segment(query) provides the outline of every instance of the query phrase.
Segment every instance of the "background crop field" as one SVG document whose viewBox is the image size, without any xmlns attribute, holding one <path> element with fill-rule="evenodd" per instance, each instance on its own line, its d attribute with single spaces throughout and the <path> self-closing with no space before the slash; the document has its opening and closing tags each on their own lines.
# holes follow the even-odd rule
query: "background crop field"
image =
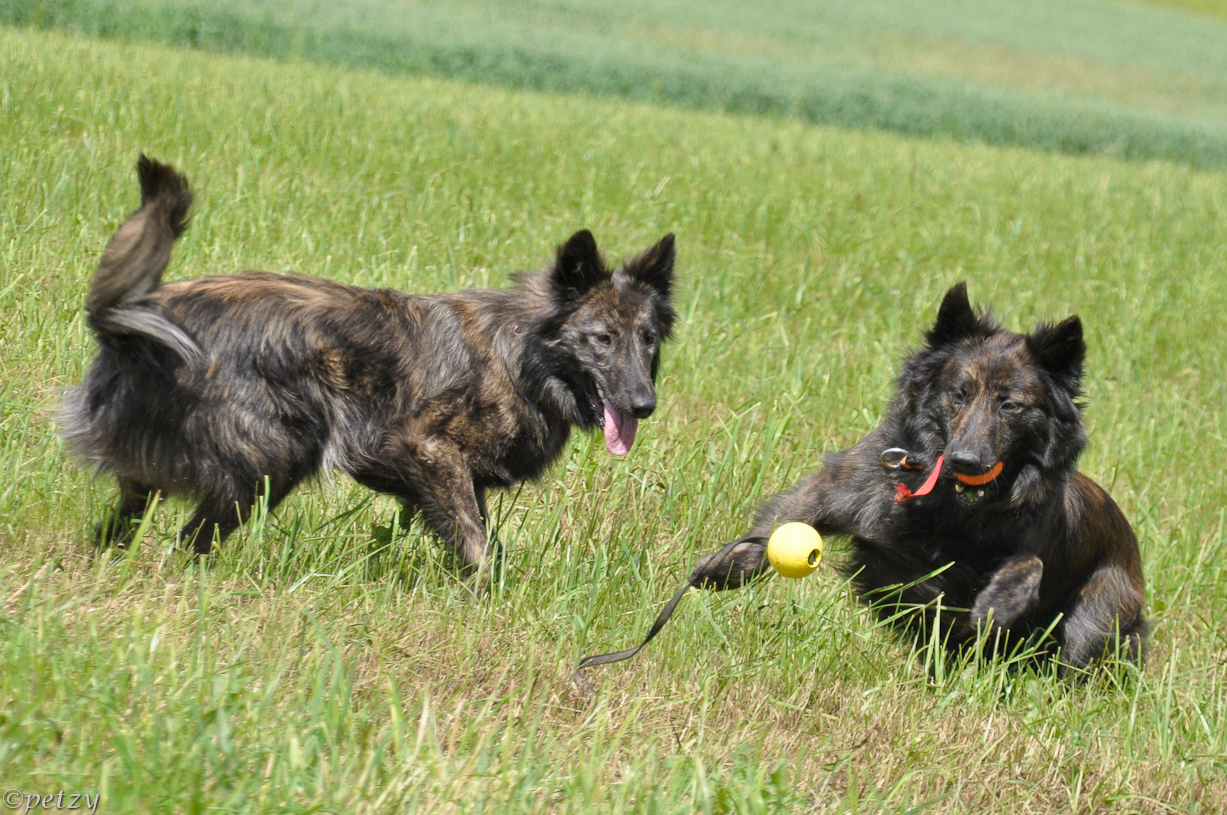
<svg viewBox="0 0 1227 815">
<path fill-rule="evenodd" d="M 1202 14 L 1220 17 L 1227 17 L 1227 0 L 1148 0 L 1157 5 L 1168 6 Z"/>
<path fill-rule="evenodd" d="M 8 0 L 0 6 L 0 22 L 69 29 L 80 33 L 217 50 L 456 78 L 511 87 L 586 93 L 737 112 L 784 115 L 812 122 L 1079 153 L 1105 153 L 1132 159 L 1169 159 L 1200 167 L 1227 168 L 1227 19 L 1119 0 L 857 0 L 770 0 L 748 4 L 735 0 L 350 0 Z M 1180 0 L 1210 11 L 1222 0 Z"/>
<path fill-rule="evenodd" d="M 620 100 L 535 93 L 0 28 L 0 655 L 0 788 L 101 794 L 101 812 L 810 812 L 1207 813 L 1227 810 L 1225 359 L 1227 176 L 1169 163 L 1137 163 L 837 130 L 774 118 L 687 111 Z M 78 380 L 94 349 L 80 312 L 88 280 L 106 239 L 137 202 L 132 164 L 140 150 L 180 165 L 197 187 L 196 214 L 167 275 L 173 279 L 247 268 L 299 271 L 418 292 L 506 284 L 513 270 L 541 266 L 556 243 L 583 225 L 616 257 L 678 233 L 681 329 L 665 353 L 659 408 L 626 460 L 610 460 L 597 437 L 578 436 L 545 480 L 492 501 L 509 562 L 491 597 L 474 601 L 420 528 L 400 529 L 394 505 L 343 480 L 303 490 L 232 538 L 207 569 L 194 568 L 172 546 L 186 508 L 174 502 L 151 520 L 140 546 L 122 561 L 94 558 L 85 538 L 114 486 L 67 461 L 51 421 L 60 390 Z M 1010 672 L 1002 666 L 925 665 L 858 607 L 833 568 L 795 583 L 774 579 L 730 595 L 691 594 L 668 629 L 636 661 L 594 672 L 596 699 L 581 697 L 569 681 L 577 657 L 635 641 L 698 556 L 740 533 L 757 502 L 876 424 L 902 353 L 922 336 L 946 287 L 962 279 L 1014 329 L 1077 312 L 1088 326 L 1088 449 L 1081 467 L 1110 489 L 1140 534 L 1156 636 L 1144 671 L 1071 688 L 1046 672 Z"/>
</svg>

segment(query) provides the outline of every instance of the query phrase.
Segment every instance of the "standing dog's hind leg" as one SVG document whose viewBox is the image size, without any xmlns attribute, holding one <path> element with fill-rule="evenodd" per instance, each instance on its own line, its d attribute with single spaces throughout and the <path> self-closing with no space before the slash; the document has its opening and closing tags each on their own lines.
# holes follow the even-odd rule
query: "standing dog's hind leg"
<svg viewBox="0 0 1227 815">
<path fill-rule="evenodd" d="M 99 547 L 110 546 L 125 548 L 131 543 L 136 530 L 137 523 L 144 515 L 158 490 L 135 481 L 120 479 L 120 499 L 115 506 L 107 508 L 102 519 L 95 526 L 93 536 L 95 544 Z"/>
<path fill-rule="evenodd" d="M 191 545 L 193 552 L 198 556 L 208 555 L 211 551 L 215 540 L 220 543 L 244 521 L 249 513 L 253 502 L 249 499 L 245 502 L 229 496 L 212 496 L 201 501 L 192 517 L 182 529 L 180 535 L 181 546 Z"/>
<path fill-rule="evenodd" d="M 258 486 L 253 483 L 252 491 L 244 497 L 219 493 L 202 499 L 192 517 L 180 532 L 181 546 L 191 545 L 194 553 L 198 556 L 208 555 L 212 550 L 214 542 L 221 543 L 236 529 L 249 518 L 258 496 L 265 488 L 263 482 Z M 267 491 L 267 508 L 271 513 L 294 487 L 294 482 L 282 483 L 273 481 Z"/>
</svg>

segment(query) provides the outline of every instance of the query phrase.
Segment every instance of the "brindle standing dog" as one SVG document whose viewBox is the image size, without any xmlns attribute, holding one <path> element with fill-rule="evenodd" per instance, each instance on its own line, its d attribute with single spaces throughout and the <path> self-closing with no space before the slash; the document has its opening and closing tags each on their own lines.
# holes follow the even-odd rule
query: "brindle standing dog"
<svg viewBox="0 0 1227 815">
<path fill-rule="evenodd" d="M 73 451 L 118 479 L 122 496 L 110 523 L 99 525 L 100 536 L 125 544 L 154 493 L 188 495 L 200 503 L 181 536 L 203 555 L 248 517 L 259 490 L 273 508 L 299 483 L 322 470 L 341 470 L 369 488 L 396 496 L 421 515 L 470 572 L 484 565 L 490 553 L 486 490 L 537 477 L 560 453 L 572 427 L 603 428 L 607 449 L 616 456 L 630 452 L 639 420 L 653 413 L 660 346 L 675 322 L 670 300 L 675 252 L 672 234 L 614 271 L 606 267 L 588 230 L 572 235 L 545 272 L 520 275 L 516 289 L 413 296 L 387 290 L 367 290 L 309 277 L 249 273 L 159 284 L 174 241 L 183 233 L 192 196 L 185 179 L 170 167 L 142 157 L 137 164 L 143 202 L 107 245 L 87 300 L 88 319 L 101 348 L 82 385 L 69 392 L 62 413 L 63 433 Z"/>
<path fill-rule="evenodd" d="M 749 534 L 700 560 L 690 578 L 691 585 L 720 589 L 737 588 L 766 569 L 766 540 L 777 525 L 794 520 L 811 524 L 823 534 L 851 536 L 851 558 L 845 567 L 861 597 L 874 605 L 882 616 L 926 637 L 933 632 L 940 600 L 942 635 L 950 649 L 962 648 L 987 626 L 1009 639 L 1036 636 L 1052 626 L 1063 669 L 1083 668 L 1117 651 L 1137 663 L 1147 634 L 1143 612 L 1143 578 L 1137 541 L 1128 521 L 1105 491 L 1074 467 L 1086 441 L 1078 399 L 1085 351 L 1081 322 L 1076 316 L 1022 335 L 1003 330 L 991 316 L 975 314 L 962 283 L 947 292 L 925 346 L 907 358 L 885 421 L 859 443 L 828 458 L 824 467 L 766 504 Z"/>
</svg>

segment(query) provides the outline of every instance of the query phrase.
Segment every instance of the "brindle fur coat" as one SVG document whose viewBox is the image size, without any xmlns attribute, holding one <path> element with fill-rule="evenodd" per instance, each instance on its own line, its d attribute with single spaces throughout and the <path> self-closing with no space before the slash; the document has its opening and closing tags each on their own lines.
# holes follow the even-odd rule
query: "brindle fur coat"
<svg viewBox="0 0 1227 815">
<path fill-rule="evenodd" d="M 608 448 L 619 456 L 629 451 L 639 419 L 653 413 L 660 348 L 675 321 L 670 302 L 675 252 L 672 234 L 616 270 L 606 267 L 588 230 L 568 239 L 545 272 L 520 275 L 516 289 L 415 296 L 388 290 L 368 290 L 315 278 L 254 272 L 160 284 L 175 239 L 183 233 L 192 196 L 185 179 L 170 167 L 141 156 L 138 168 L 143 202 L 108 244 L 87 299 L 88 322 L 98 337 L 99 353 L 80 386 L 68 392 L 61 415 L 62 433 L 77 455 L 119 479 L 119 508 L 99 528 L 100 537 L 124 544 L 154 493 L 189 496 L 199 503 L 181 538 L 203 554 L 242 523 L 261 492 L 273 508 L 297 485 L 320 471 L 340 470 L 372 489 L 396 496 L 424 519 L 469 571 L 481 568 L 490 556 L 486 490 L 538 477 L 560 454 L 572 428 L 604 428 Z"/>
<path fill-rule="evenodd" d="M 1135 534 L 1117 506 L 1102 488 L 1075 467 L 1087 440 L 1078 403 L 1085 351 L 1081 321 L 1075 316 L 1025 335 L 1005 331 L 990 315 L 976 315 L 962 283 L 947 292 L 925 346 L 908 356 L 884 422 L 856 445 L 828 457 L 825 466 L 766 504 L 749 534 L 700 560 L 691 577 L 692 584 L 712 588 L 736 588 L 766 569 L 765 546 L 773 528 L 790 520 L 808 523 L 825 535 L 850 536 L 852 554 L 844 566 L 859 594 L 890 621 L 927 639 L 940 619 L 943 642 L 958 650 L 988 631 L 987 644 L 997 648 L 1041 636 L 1052 626 L 1051 642 L 1060 648 L 1061 670 L 1079 669 L 1116 654 L 1138 662 L 1147 633 L 1141 562 Z M 884 467 L 884 451 L 905 449 L 916 471 Z M 944 456 L 935 490 L 909 499 L 940 460 Z M 964 480 L 985 481 L 980 487 L 963 486 Z"/>
</svg>

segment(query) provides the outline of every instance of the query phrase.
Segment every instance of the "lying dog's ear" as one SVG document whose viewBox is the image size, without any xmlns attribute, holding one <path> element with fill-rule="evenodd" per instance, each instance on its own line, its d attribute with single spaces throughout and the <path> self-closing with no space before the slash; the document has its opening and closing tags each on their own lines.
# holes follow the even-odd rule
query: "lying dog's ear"
<svg viewBox="0 0 1227 815">
<path fill-rule="evenodd" d="M 580 298 L 595 285 L 609 278 L 609 274 L 602 261 L 594 238 L 591 232 L 585 229 L 577 232 L 558 248 L 555 261 L 548 273 L 548 278 L 554 291 L 564 300 L 571 300 Z"/>
<path fill-rule="evenodd" d="M 971 307 L 968 297 L 966 283 L 961 282 L 949 290 L 942 301 L 934 327 L 926 335 L 927 344 L 933 348 L 963 339 L 987 337 L 996 330 L 996 325 L 990 318 L 978 316 Z"/>
<path fill-rule="evenodd" d="M 673 279 L 673 271 L 676 253 L 674 234 L 670 233 L 663 237 L 657 244 L 637 255 L 625 264 L 625 268 L 630 277 L 651 287 L 667 299 L 670 297 Z"/>
<path fill-rule="evenodd" d="M 1026 339 L 1027 347 L 1038 364 L 1051 374 L 1056 381 L 1073 396 L 1079 395 L 1083 364 L 1086 350 L 1081 321 L 1078 316 L 1072 316 L 1055 325 L 1040 323 Z"/>
</svg>

